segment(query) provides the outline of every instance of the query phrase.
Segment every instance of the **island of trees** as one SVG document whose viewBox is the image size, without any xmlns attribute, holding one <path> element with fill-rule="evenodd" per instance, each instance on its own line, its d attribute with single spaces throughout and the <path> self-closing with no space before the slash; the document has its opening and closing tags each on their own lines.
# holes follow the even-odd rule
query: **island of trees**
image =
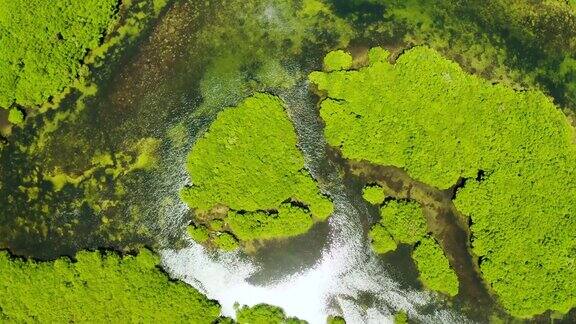
<svg viewBox="0 0 576 324">
<path fill-rule="evenodd" d="M 371 227 L 369 234 L 374 251 L 383 254 L 396 250 L 398 244 L 407 244 L 415 247 L 412 255 L 420 274 L 420 281 L 429 289 L 443 293 L 449 296 L 454 296 L 458 293 L 459 285 L 457 277 L 450 265 L 440 246 L 431 235 L 427 227 L 426 219 L 420 205 L 413 201 L 401 201 L 391 200 L 383 205 L 380 209 L 381 218 L 379 222 Z M 379 189 L 372 186 L 365 189 L 365 194 Z"/>
<path fill-rule="evenodd" d="M 266 94 L 256 94 L 235 107 L 222 111 L 208 129 L 196 142 L 189 155 L 187 167 L 192 180 L 192 185 L 182 190 L 181 197 L 195 211 L 195 217 L 189 231 L 194 239 L 203 243 L 209 243 L 227 250 L 234 250 L 238 245 L 236 241 L 244 243 L 253 241 L 294 236 L 307 232 L 316 221 L 324 220 L 333 212 L 332 202 L 320 192 L 317 184 L 305 168 L 304 158 L 298 147 L 296 133 L 280 99 Z"/>
</svg>

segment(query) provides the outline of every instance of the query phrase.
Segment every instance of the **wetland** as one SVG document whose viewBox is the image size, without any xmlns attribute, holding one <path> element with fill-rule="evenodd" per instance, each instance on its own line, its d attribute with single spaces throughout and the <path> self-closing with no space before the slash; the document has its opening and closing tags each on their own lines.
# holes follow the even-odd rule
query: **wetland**
<svg viewBox="0 0 576 324">
<path fill-rule="evenodd" d="M 568 118 L 575 111 L 576 10 L 570 2 L 507 0 L 463 3 L 449 0 L 439 2 L 370 0 L 162 1 L 134 0 L 78 3 L 74 11 L 92 24 L 50 26 L 50 44 L 32 50 L 67 54 L 60 63 L 45 56 L 37 58 L 38 70 L 23 69 L 34 65 L 0 39 L 0 56 L 13 74 L 0 74 L 0 250 L 0 320 L 87 321 L 86 313 L 95 311 L 103 322 L 115 320 L 208 323 L 236 320 L 240 323 L 293 322 L 325 323 L 330 316 L 340 316 L 348 323 L 391 323 L 397 314 L 406 314 L 410 323 L 575 321 L 576 203 L 576 133 Z M 407 223 L 424 225 L 423 232 L 402 240 L 388 225 L 386 210 L 398 202 L 414 204 Z M 131 287 L 115 302 L 103 302 L 110 308 L 91 310 L 85 306 L 115 299 L 102 289 L 107 285 Z M 378 254 L 372 230 L 379 223 L 393 250 Z M 84 300 L 71 310 L 53 306 L 45 291 L 60 291 L 61 305 L 75 299 Z M 8 1 L 0 2 L 0 35 L 13 35 L 8 26 Z M 157 305 L 163 312 L 138 314 L 136 300 Z M 55 19 L 72 19 L 52 8 L 34 13 Z M 453 280 L 449 289 L 435 288 L 434 278 Z M 65 74 L 49 77 L 68 61 L 74 62 Z M 13 89 L 5 86 L 17 79 L 31 79 Z M 21 293 L 27 283 L 36 287 L 28 295 Z M 22 123 L 8 116 L 22 113 Z"/>
</svg>

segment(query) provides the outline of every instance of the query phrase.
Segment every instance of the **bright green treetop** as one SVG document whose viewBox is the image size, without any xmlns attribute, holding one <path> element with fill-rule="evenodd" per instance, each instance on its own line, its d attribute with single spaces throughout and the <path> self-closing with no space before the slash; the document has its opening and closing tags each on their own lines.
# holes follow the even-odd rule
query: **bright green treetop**
<svg viewBox="0 0 576 324">
<path fill-rule="evenodd" d="M 421 207 L 416 201 L 393 200 L 386 203 L 380 210 L 381 220 L 370 229 L 369 235 L 372 247 L 376 253 L 383 254 L 396 250 L 398 242 L 416 246 L 412 256 L 417 265 L 420 274 L 419 278 L 426 288 L 452 296 L 456 295 L 458 291 L 458 280 L 440 246 L 428 234 L 427 223 Z"/>
<path fill-rule="evenodd" d="M 376 223 L 370 230 L 369 233 L 369 237 L 371 241 L 371 245 L 375 253 L 384 254 L 396 250 L 397 246 L 397 242 L 394 239 L 390 234 L 386 227 L 380 223 Z"/>
<path fill-rule="evenodd" d="M 419 278 L 426 288 L 436 291 L 441 292 L 449 296 L 455 296 L 458 292 L 459 284 L 458 279 L 453 269 L 451 268 L 448 260 L 444 254 L 442 249 L 439 245 L 433 238 L 426 236 L 419 243 L 414 250 L 412 256 L 420 273 Z"/>
<path fill-rule="evenodd" d="M 384 191 L 383 188 L 377 185 L 369 185 L 363 188 L 363 198 L 370 203 L 374 205 L 377 205 L 382 204 L 386 196 Z"/>
<path fill-rule="evenodd" d="M 24 261 L 12 258 L 5 252 L 0 252 L 0 321 L 57 323 L 80 322 L 170 322 L 211 323 L 220 315 L 220 307 L 216 302 L 209 300 L 193 288 L 181 282 L 171 281 L 158 267 L 159 259 L 147 250 L 142 250 L 138 255 L 121 257 L 114 253 L 104 254 L 97 252 L 81 252 L 76 255 L 77 263 L 64 258 L 51 262 Z"/>
<path fill-rule="evenodd" d="M 259 304 L 252 307 L 244 306 L 237 310 L 236 314 L 238 324 L 304 324 L 308 322 L 292 317 L 287 317 L 283 310 L 279 307 L 263 304 Z"/>
<path fill-rule="evenodd" d="M 308 230 L 312 225 L 312 219 L 324 220 L 332 213 L 333 207 L 331 201 L 321 194 L 315 181 L 305 169 L 303 156 L 297 146 L 297 138 L 294 128 L 285 111 L 281 100 L 270 95 L 258 94 L 243 101 L 238 107 L 226 109 L 219 114 L 206 133 L 197 141 L 189 155 L 187 168 L 192 178 L 193 185 L 182 191 L 182 199 L 199 213 L 208 212 L 215 207 L 224 206 L 229 209 L 229 224 L 234 235 L 246 240 L 288 236 L 300 234 Z M 304 204 L 306 208 L 298 207 L 289 202 Z"/>
<path fill-rule="evenodd" d="M 231 251 L 236 250 L 239 246 L 238 242 L 235 236 L 227 232 L 218 232 L 212 236 L 214 245 L 220 249 L 226 251 Z"/>
<path fill-rule="evenodd" d="M 346 324 L 346 322 L 344 318 L 340 316 L 329 316 L 327 320 L 327 324 Z"/>
<path fill-rule="evenodd" d="M 189 225 L 191 226 L 188 226 L 187 231 L 191 238 L 196 241 L 200 243 L 203 243 L 209 240 L 209 233 L 207 228 L 203 225 L 197 226 L 193 225 Z"/>
<path fill-rule="evenodd" d="M 394 315 L 394 324 L 408 324 L 408 316 L 406 312 L 402 311 L 400 311 Z"/>
<path fill-rule="evenodd" d="M 428 233 L 427 224 L 421 207 L 417 202 L 411 201 L 402 201 L 392 200 L 385 205 L 380 209 L 381 219 L 380 223 L 385 226 L 388 231 L 397 242 L 401 243 L 412 244 L 418 241 Z"/>
<path fill-rule="evenodd" d="M 369 234 L 373 248 L 376 253 L 384 254 L 395 250 L 398 243 L 413 244 L 419 241 L 428 233 L 426 220 L 421 207 L 417 202 L 411 201 L 401 201 L 393 200 L 386 203 L 380 210 L 381 220 L 371 228 Z"/>
<path fill-rule="evenodd" d="M 287 233 L 294 233 L 294 235 L 305 233 L 313 224 L 309 214 L 306 210 L 289 204 L 281 204 L 278 209 L 277 213 L 270 213 L 261 211 L 249 212 L 242 214 L 232 211 L 228 214 L 227 221 L 235 235 L 240 239 L 246 241 L 256 239 L 269 239 L 283 236 Z"/>
<path fill-rule="evenodd" d="M 48 100 L 50 96 L 56 95 L 72 82 L 78 75 L 81 63 L 88 50 L 97 46 L 103 34 L 113 21 L 118 0 L 86 0 L 82 1 L 64 0 L 47 1 L 37 0 L 0 0 L 0 108 L 8 108 L 14 103 L 25 106 L 39 105 Z"/>
<path fill-rule="evenodd" d="M 348 53 L 340 50 L 330 52 L 325 56 L 324 61 L 324 69 L 327 71 L 343 70 L 348 69 L 352 66 L 352 60 L 353 62 L 352 56 Z"/>
<path fill-rule="evenodd" d="M 394 64 L 387 62 L 387 52 L 378 48 L 370 50 L 368 66 L 357 71 L 313 72 L 309 79 L 328 95 L 321 105 L 321 115 L 326 124 L 325 134 L 330 145 L 341 148 L 344 157 L 403 168 L 413 178 L 439 188 L 450 188 L 461 178 L 469 179 L 457 195 L 455 203 L 459 210 L 471 217 L 472 245 L 474 253 L 483 258 L 480 267 L 484 278 L 495 291 L 504 307 L 514 316 L 529 317 L 550 309 L 565 312 L 576 305 L 576 269 L 573 265 L 576 255 L 574 236 L 576 232 L 576 160 L 575 132 L 561 111 L 542 93 L 535 91 L 518 92 L 501 85 L 494 85 L 475 76 L 466 74 L 459 66 L 426 47 L 416 47 L 401 55 Z"/>
<path fill-rule="evenodd" d="M 20 125 L 24 122 L 24 118 L 25 118 L 24 114 L 20 109 L 16 108 L 12 108 L 9 110 L 8 121 L 11 123 L 16 125 Z"/>
</svg>

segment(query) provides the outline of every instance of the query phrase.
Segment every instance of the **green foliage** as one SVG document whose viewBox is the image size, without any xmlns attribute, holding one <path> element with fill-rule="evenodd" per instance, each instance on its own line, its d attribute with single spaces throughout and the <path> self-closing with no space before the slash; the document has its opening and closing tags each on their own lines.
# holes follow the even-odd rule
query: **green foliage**
<svg viewBox="0 0 576 324">
<path fill-rule="evenodd" d="M 517 92 L 505 86 L 492 84 L 477 77 L 464 73 L 458 65 L 445 59 L 429 48 L 417 47 L 400 56 L 394 65 L 386 62 L 382 54 L 370 59 L 370 65 L 357 71 L 314 72 L 309 77 L 329 98 L 322 102 L 321 115 L 326 124 L 325 135 L 330 145 L 340 147 L 346 158 L 403 168 L 411 177 L 439 188 L 449 188 L 461 178 L 469 179 L 457 195 L 455 203 L 459 210 L 472 218 L 473 252 L 482 258 L 480 266 L 483 277 L 495 291 L 504 307 L 514 316 L 527 317 L 552 309 L 565 313 L 576 304 L 576 267 L 571 266 L 576 254 L 573 235 L 576 231 L 576 158 L 575 133 L 565 117 L 543 93 L 535 91 Z"/>
<path fill-rule="evenodd" d="M 328 71 L 344 70 L 349 69 L 352 65 L 352 56 L 348 53 L 340 50 L 330 52 L 325 56 L 324 61 L 324 70 Z"/>
<path fill-rule="evenodd" d="M 551 95 L 563 105 L 576 109 L 576 73 L 564 74 L 560 72 L 564 61 L 576 58 L 576 10 L 565 1 L 495 0 L 490 1 L 478 0 L 461 1 L 457 0 L 431 1 L 423 0 L 358 0 L 354 1 L 335 1 L 336 5 L 350 12 L 349 18 L 356 23 L 356 27 L 363 32 L 363 36 L 382 44 L 390 43 L 408 46 L 425 44 L 458 61 L 468 70 L 492 80 L 510 83 L 519 86 L 539 87 Z M 362 12 L 362 6 L 373 6 L 368 12 Z"/>
<path fill-rule="evenodd" d="M 104 43 L 100 46 L 91 50 L 83 62 L 98 67 L 108 63 L 104 58 L 111 55 L 120 53 L 125 49 L 126 45 L 131 45 L 136 41 L 143 31 L 151 26 L 151 20 L 158 16 L 170 0 L 123 0 L 115 2 L 120 2 L 120 11 L 122 14 L 121 20 L 122 24 L 114 27 L 114 32 L 107 36 Z"/>
<path fill-rule="evenodd" d="M 212 236 L 212 241 L 215 246 L 225 251 L 232 251 L 236 250 L 239 246 L 238 242 L 234 235 L 231 234 L 226 232 L 219 232 Z"/>
<path fill-rule="evenodd" d="M 368 234 L 371 241 L 371 245 L 373 249 L 376 253 L 383 254 L 396 250 L 397 244 L 390 234 L 390 233 L 384 225 L 379 223 L 372 226 Z"/>
<path fill-rule="evenodd" d="M 8 121 L 13 124 L 17 125 L 21 125 L 24 121 L 24 114 L 20 109 L 16 108 L 11 108 L 9 111 L 8 117 Z"/>
<path fill-rule="evenodd" d="M 332 213 L 333 207 L 331 202 L 321 194 L 315 182 L 305 169 L 303 156 L 297 147 L 296 133 L 284 109 L 283 104 L 278 98 L 263 94 L 257 94 L 241 103 L 238 107 L 227 109 L 219 114 L 206 133 L 196 142 L 189 155 L 187 167 L 194 184 L 182 191 L 182 199 L 197 211 L 197 215 L 205 214 L 220 206 L 225 206 L 230 210 L 227 220 L 234 235 L 243 240 L 260 239 L 298 235 L 308 230 L 313 224 L 312 218 L 316 220 L 324 220 Z M 307 205 L 307 209 L 291 206 L 284 201 L 292 201 Z"/>
<path fill-rule="evenodd" d="M 210 222 L 210 229 L 204 225 L 198 225 L 192 224 L 187 227 L 187 232 L 193 240 L 201 244 L 205 244 L 209 243 L 213 246 L 226 251 L 235 251 L 239 246 L 239 242 L 235 236 L 225 231 L 223 220 L 215 219 Z"/>
<path fill-rule="evenodd" d="M 574 285 L 576 278 L 574 233 L 576 233 L 575 217 L 576 213 L 575 204 L 576 191 L 574 187 L 575 159 L 563 157 L 561 152 L 556 152 L 554 156 L 550 154 L 548 163 L 531 161 L 525 166 L 500 170 L 489 175 L 482 181 L 470 181 L 463 189 L 459 190 L 455 203 L 458 209 L 471 216 L 473 237 L 472 241 L 473 251 L 481 257 L 480 267 L 484 278 L 489 282 L 504 306 L 514 315 L 522 318 L 542 313 L 549 309 L 565 313 L 576 305 L 576 289 Z"/>
<path fill-rule="evenodd" d="M 408 316 L 406 312 L 402 311 L 400 311 L 394 315 L 394 324 L 408 324 Z"/>
<path fill-rule="evenodd" d="M 147 250 L 142 250 L 138 255 L 121 257 L 114 253 L 84 252 L 77 253 L 77 263 L 65 258 L 50 262 L 23 261 L 19 259 L 13 259 L 5 252 L 0 253 L 0 318 L 9 322 L 38 322 L 55 323 L 78 322 L 174 322 L 211 323 L 220 315 L 220 307 L 216 302 L 209 300 L 193 288 L 183 283 L 170 280 L 158 267 L 159 259 Z"/>
<path fill-rule="evenodd" d="M 371 240 L 373 249 L 377 253 L 384 254 L 395 250 L 398 243 L 413 244 L 421 240 L 428 233 L 426 220 L 423 214 L 421 206 L 417 203 L 412 201 L 399 201 L 393 200 L 382 206 L 380 210 L 381 220 L 370 229 L 369 236 Z"/>
<path fill-rule="evenodd" d="M 329 316 L 327 320 L 327 324 L 346 324 L 346 322 L 343 317 L 339 316 Z"/>
<path fill-rule="evenodd" d="M 209 222 L 209 228 L 212 230 L 217 231 L 221 231 L 224 229 L 225 223 L 223 220 L 219 219 L 214 219 Z"/>
<path fill-rule="evenodd" d="M 384 191 L 383 188 L 377 185 L 369 185 L 363 188 L 363 198 L 370 203 L 374 205 L 379 205 L 384 202 L 384 200 L 386 196 Z"/>
<path fill-rule="evenodd" d="M 208 230 L 205 226 L 201 225 L 199 226 L 193 225 L 189 225 L 187 229 L 187 231 L 191 238 L 197 242 L 201 243 L 205 243 L 209 238 L 209 234 Z"/>
<path fill-rule="evenodd" d="M 159 14 L 161 10 L 165 7 L 169 0 L 152 0 L 153 8 L 155 13 L 158 14 Z"/>
<path fill-rule="evenodd" d="M 238 309 L 236 313 L 238 324 L 304 324 L 308 322 L 291 317 L 287 317 L 283 310 L 278 307 L 265 304 L 259 304 L 252 307 L 244 306 Z"/>
<path fill-rule="evenodd" d="M 88 50 L 99 45 L 102 35 L 114 20 L 116 0 L 89 0 L 83 1 L 61 0 L 47 2 L 40 0 L 0 0 L 0 107 L 7 108 L 14 103 L 25 106 L 39 105 L 60 92 L 74 80 L 80 72 L 81 61 Z"/>
<path fill-rule="evenodd" d="M 241 240 L 247 241 L 257 239 L 271 239 L 286 236 L 286 232 L 292 235 L 298 235 L 307 232 L 313 223 L 308 211 L 302 208 L 288 204 L 281 204 L 276 213 L 272 213 L 259 211 L 240 213 L 233 211 L 228 212 L 227 221 L 234 234 Z"/>
<path fill-rule="evenodd" d="M 441 248 L 433 239 L 428 236 L 427 223 L 421 207 L 416 201 L 398 201 L 394 200 L 386 203 L 380 210 L 381 220 L 370 229 L 369 236 L 371 240 L 373 250 L 377 253 L 384 254 L 395 250 L 398 243 L 411 244 L 416 244 L 416 248 L 412 255 L 418 267 L 420 274 L 419 278 L 427 288 L 436 291 L 452 296 L 456 295 L 458 291 L 458 280 L 448 261 L 443 253 Z"/>
<path fill-rule="evenodd" d="M 282 0 L 256 1 L 232 0 L 226 2 L 225 8 L 211 17 L 210 27 L 202 31 L 199 41 L 204 50 L 212 53 L 212 60 L 208 63 L 200 84 L 200 88 L 203 99 L 201 111 L 216 111 L 227 106 L 234 105 L 241 99 L 259 91 L 266 91 L 270 89 L 289 88 L 305 77 L 299 70 L 294 68 L 294 61 L 299 60 L 298 55 L 308 48 L 314 48 L 327 51 L 333 48 L 341 48 L 346 46 L 354 33 L 346 21 L 333 13 L 330 5 L 324 0 Z M 257 19 L 246 19 L 246 17 L 260 17 Z"/>
<path fill-rule="evenodd" d="M 438 243 L 432 238 L 428 236 L 423 238 L 413 251 L 412 256 L 420 273 L 419 278 L 422 283 L 428 288 L 435 291 L 441 292 L 449 296 L 454 296 L 458 293 L 459 281 L 454 271 L 450 266 L 449 262 Z"/>
<path fill-rule="evenodd" d="M 427 234 L 427 223 L 421 207 L 417 202 L 411 201 L 398 201 L 394 200 L 385 204 L 380 210 L 381 218 L 380 222 L 388 231 L 393 238 L 399 243 L 414 244 Z"/>
</svg>

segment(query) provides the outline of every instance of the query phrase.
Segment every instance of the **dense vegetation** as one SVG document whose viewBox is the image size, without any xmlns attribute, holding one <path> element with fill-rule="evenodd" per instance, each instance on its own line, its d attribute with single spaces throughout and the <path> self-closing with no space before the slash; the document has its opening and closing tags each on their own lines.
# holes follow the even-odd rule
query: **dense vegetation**
<svg viewBox="0 0 576 324">
<path fill-rule="evenodd" d="M 309 77 L 328 98 L 321 103 L 321 115 L 326 123 L 325 134 L 330 145 L 340 147 L 345 158 L 404 168 L 413 178 L 442 189 L 455 185 L 460 178 L 469 179 L 455 197 L 455 205 L 471 219 L 472 249 L 481 260 L 480 267 L 483 277 L 498 296 L 503 306 L 515 316 L 528 317 L 551 309 L 565 313 L 576 304 L 576 269 L 572 264 L 576 253 L 573 234 L 576 230 L 576 158 L 575 133 L 564 115 L 542 93 L 535 91 L 517 92 L 503 85 L 494 85 L 477 77 L 465 74 L 459 66 L 426 47 L 416 47 L 399 57 L 394 65 L 387 61 L 388 53 L 380 48 L 370 49 L 368 66 L 357 71 L 314 72 Z"/>
<path fill-rule="evenodd" d="M 415 45 L 427 45 L 462 64 L 467 70 L 491 80 L 503 82 L 519 87 L 538 87 L 550 94 L 562 105 L 576 109 L 576 14 L 574 1 L 558 0 L 537 1 L 525 0 L 471 0 L 467 1 L 451 0 L 436 1 L 418 0 L 356 0 L 344 1 L 332 0 L 338 11 L 351 20 L 364 37 L 372 40 L 373 44 L 390 44 L 395 47 L 407 48 Z"/>
<path fill-rule="evenodd" d="M 23 123 L 25 117 L 23 111 L 15 107 L 9 110 L 8 121 L 13 124 L 15 125 L 19 125 Z"/>
<path fill-rule="evenodd" d="M 394 201 L 387 202 L 380 210 L 381 218 L 380 223 L 385 226 L 392 237 L 399 243 L 413 244 L 420 240 L 424 236 L 428 233 L 426 221 L 421 207 L 418 203 L 411 201 Z"/>
<path fill-rule="evenodd" d="M 349 69 L 352 65 L 352 57 L 347 53 L 342 50 L 339 50 L 330 52 L 325 56 L 323 64 L 325 71 L 332 71 Z"/>
<path fill-rule="evenodd" d="M 384 254 L 395 250 L 398 244 L 407 244 L 415 246 L 412 256 L 420 273 L 419 280 L 429 289 L 443 293 L 450 296 L 455 296 L 458 292 L 458 279 L 454 271 L 451 267 L 439 244 L 429 235 L 425 216 L 421 207 L 418 203 L 411 201 L 401 201 L 393 200 L 385 203 L 380 210 L 381 217 L 380 221 L 371 227 L 369 234 L 373 248 L 376 253 Z"/>
<path fill-rule="evenodd" d="M 160 187 L 157 181 L 167 175 L 166 167 L 145 170 L 130 168 L 131 159 L 139 153 L 135 147 L 140 140 L 157 138 L 160 150 L 170 149 L 170 154 L 159 154 L 160 165 L 170 158 L 169 166 L 180 165 L 183 151 L 188 151 L 199 128 L 203 128 L 223 108 L 234 105 L 254 92 L 289 87 L 306 77 L 299 66 L 301 58 L 309 66 L 320 63 L 320 55 L 310 62 L 308 54 L 311 48 L 327 50 L 336 46 L 346 46 L 352 32 L 342 18 L 336 17 L 324 0 L 218 1 L 186 1 L 133 0 L 121 2 L 118 7 L 117 22 L 98 48 L 90 50 L 82 61 L 85 73 L 69 92 L 58 95 L 41 109 L 43 114 L 29 113 L 24 127 L 14 127 L 12 133 L 4 133 L 4 124 L 0 120 L 0 207 L 0 246 L 9 248 L 15 253 L 51 259 L 61 254 L 71 254 L 82 248 L 112 247 L 116 249 L 130 249 L 142 243 L 152 245 L 168 236 L 171 243 L 182 238 L 180 230 L 164 230 L 170 224 L 182 229 L 183 224 L 165 223 L 178 196 L 173 190 L 157 191 L 168 184 L 166 179 Z M 179 147 L 164 136 L 176 121 L 180 127 Z M 187 115 L 201 111 L 193 119 Z"/>
<path fill-rule="evenodd" d="M 414 250 L 412 256 L 419 271 L 419 280 L 429 289 L 441 292 L 450 296 L 455 296 L 459 289 L 457 276 L 451 268 L 449 263 L 440 246 L 431 236 L 426 236 L 419 241 Z"/>
<path fill-rule="evenodd" d="M 227 222 L 234 233 L 240 240 L 266 239 L 270 239 L 284 236 L 288 233 L 305 233 L 313 224 L 308 211 L 297 206 L 288 203 L 286 204 L 281 204 L 274 213 L 260 211 L 240 213 L 234 211 L 228 212 Z"/>
<path fill-rule="evenodd" d="M 523 84 L 540 84 L 562 103 L 574 107 L 576 70 L 573 11 L 562 1 L 497 0 L 493 1 L 358 0 L 334 1 L 335 5 L 371 2 L 368 12 L 357 11 L 359 28 L 353 31 L 346 20 L 334 14 L 324 0 L 298 0 L 210 2 L 184 19 L 195 31 L 187 34 L 178 29 L 176 19 L 164 24 L 178 42 L 178 46 L 142 50 L 143 56 L 167 66 L 175 66 L 174 78 L 155 85 L 144 97 L 133 87 L 111 86 L 119 102 L 97 99 L 102 104 L 90 103 L 84 113 L 61 111 L 33 124 L 42 129 L 35 141 L 29 129 L 15 135 L 0 160 L 1 245 L 25 247 L 28 253 L 62 253 L 64 247 L 124 245 L 135 237 L 163 227 L 162 217 L 145 217 L 174 205 L 174 200 L 156 197 L 158 190 L 140 190 L 158 183 L 148 182 L 144 172 L 154 166 L 160 130 L 170 117 L 179 118 L 175 108 L 188 99 L 191 81 L 181 75 L 199 75 L 202 106 L 211 113 L 232 105 L 255 91 L 292 87 L 302 75 L 298 64 L 316 64 L 310 52 L 345 47 L 355 32 L 372 42 L 397 45 L 426 43 L 462 63 L 469 70 L 498 81 L 508 77 Z M 574 279 L 574 246 L 567 235 L 574 232 L 573 209 L 574 186 L 564 186 L 573 176 L 572 170 L 543 181 L 552 170 L 570 169 L 574 163 L 571 157 L 564 163 L 553 148 L 550 160 L 516 157 L 532 164 L 529 168 L 482 170 L 472 165 L 465 188 L 458 193 L 457 207 L 473 218 L 474 250 L 480 257 L 484 275 L 504 301 L 521 316 L 543 310 L 560 300 L 562 312 L 575 303 L 573 290 L 568 286 Z M 0 60 L 0 108 L 11 108 L 8 117 L 12 123 L 21 124 L 25 115 L 20 107 L 44 102 L 67 86 L 82 70 L 82 60 L 113 20 L 117 1 L 59 1 L 48 3 L 0 0 L 0 55 L 8 55 L 10 60 Z M 231 250 L 238 246 L 237 240 L 265 239 L 282 235 L 283 231 L 305 232 L 313 222 L 312 213 L 299 203 L 284 201 L 270 210 L 227 210 L 217 215 L 223 219 L 207 217 L 188 229 L 194 239 Z M 351 68 L 353 59 L 345 51 L 336 51 L 323 61 L 327 72 Z M 134 36 L 150 21 L 137 9 L 118 33 Z M 372 238 L 387 236 L 378 249 L 382 252 L 396 248 L 396 242 L 382 223 L 371 231 Z M 152 5 L 158 13 L 165 0 L 132 1 L 134 8 Z M 152 54 L 162 51 L 172 58 L 188 52 L 189 61 L 175 63 Z M 378 190 L 367 191 L 365 198 L 375 204 L 382 204 Z M 201 49 L 196 51 L 181 47 L 189 39 Z M 148 62 L 145 69 L 137 60 L 133 70 L 151 70 Z M 529 152 L 536 136 L 521 145 Z M 457 173 L 445 179 L 445 186 L 452 185 Z M 174 95 L 178 87 L 186 88 L 186 95 Z M 147 98 L 132 101 L 124 93 Z M 452 159 L 439 161 L 452 169 Z M 177 79 L 186 79 L 187 84 L 170 83 Z M 543 160 L 551 167 L 541 172 Z M 412 145 L 403 154 L 412 157 Z M 197 19 L 210 22 L 197 27 Z M 509 122 L 499 117 L 493 124 Z M 508 154 L 516 141 L 503 150 Z M 27 46 L 26 53 L 13 48 Z M 193 141 L 183 138 L 183 147 Z M 516 286 L 523 276 L 529 280 Z M 558 251 L 559 257 L 553 257 L 550 251 Z M 155 111 L 146 105 L 162 107 Z M 71 104 L 84 107 L 83 101 Z M 195 66 L 187 71 L 181 66 Z M 113 81 L 123 83 L 121 76 Z M 549 223 L 541 221 L 550 215 Z M 526 127 L 537 129 L 536 123 Z M 458 125 L 445 131 L 451 133 Z"/>
<path fill-rule="evenodd" d="M 327 324 L 346 324 L 346 322 L 344 318 L 340 316 L 329 316 L 327 320 Z"/>
<path fill-rule="evenodd" d="M 217 319 L 220 313 L 220 307 L 216 302 L 209 300 L 193 288 L 181 282 L 171 281 L 158 267 L 159 259 L 147 250 L 143 250 L 136 256 L 127 256 L 121 257 L 114 253 L 86 252 L 79 252 L 74 263 L 65 257 L 51 262 L 39 262 L 14 259 L 4 252 L 0 252 L 0 321 L 15 322 L 29 322 L 34 321 L 52 323 L 77 322 L 169 322 L 212 323 Z"/>
<path fill-rule="evenodd" d="M 377 223 L 371 227 L 368 235 L 370 239 L 372 248 L 376 253 L 383 254 L 396 250 L 398 246 L 398 244 L 390 234 L 387 228 L 382 223 Z"/>
<path fill-rule="evenodd" d="M 401 311 L 401 312 L 396 313 L 394 316 L 394 324 L 408 324 L 408 316 L 406 312 Z"/>
<path fill-rule="evenodd" d="M 377 185 L 371 185 L 364 187 L 362 193 L 365 200 L 374 205 L 379 205 L 384 202 L 386 195 L 383 188 Z"/>
<path fill-rule="evenodd" d="M 98 46 L 103 34 L 114 20 L 118 0 L 91 0 L 83 1 L 61 0 L 47 2 L 40 0 L 1 0 L 0 8 L 0 108 L 8 108 L 14 104 L 28 107 L 41 104 L 60 92 L 74 80 L 80 72 L 81 63 L 88 50 Z"/>
<path fill-rule="evenodd" d="M 292 317 L 287 317 L 283 310 L 278 307 L 265 304 L 259 304 L 252 307 L 244 306 L 236 310 L 237 323 L 242 324 L 304 324 L 308 322 Z"/>
<path fill-rule="evenodd" d="M 70 255 L 83 248 L 110 247 L 121 250 L 130 250 L 144 243 L 152 247 L 152 222 L 143 221 L 150 214 L 154 214 L 154 222 L 161 222 L 158 210 L 166 204 L 153 204 L 151 198 L 162 199 L 147 192 L 156 187 L 148 178 L 158 161 L 157 151 L 160 147 L 157 128 L 142 120 L 145 115 L 137 105 L 129 105 L 140 112 L 127 118 L 127 105 L 121 107 L 107 96 L 112 89 L 125 96 L 128 92 L 115 77 L 126 67 L 117 65 L 125 53 L 131 52 L 141 36 L 152 27 L 150 23 L 163 1 L 151 0 L 133 0 L 129 1 L 115 1 L 111 9 L 115 14 L 105 38 L 95 35 L 97 47 L 90 50 L 76 61 L 82 65 L 80 74 L 72 84 L 38 109 L 23 109 L 17 103 L 9 111 L 15 114 L 8 119 L 19 123 L 26 114 L 27 122 L 18 127 L 5 128 L 4 120 L 0 121 L 0 144 L 0 167 L 0 248 L 9 248 L 13 253 L 43 259 L 53 259 L 63 254 Z M 102 6 L 110 2 L 55 1 L 48 4 L 33 1 L 20 5 L 18 1 L 2 6 L 0 11 L 18 5 L 10 14 L 24 10 L 30 16 L 24 20 L 36 22 L 38 32 L 28 37 L 38 37 L 37 43 L 52 41 L 56 36 L 45 35 L 42 24 L 48 24 L 41 15 L 51 13 L 60 6 L 64 14 L 58 14 L 48 19 L 55 20 L 51 26 L 66 25 L 66 19 L 80 19 L 67 34 L 84 33 L 81 26 L 91 27 L 92 20 L 82 21 L 83 16 L 98 13 L 93 10 L 89 13 L 74 9 L 80 6 Z M 49 57 L 39 63 L 49 64 L 57 62 L 57 58 Z M 26 55 L 31 58 L 37 55 L 44 57 L 45 53 L 36 53 L 31 50 Z M 2 47 L 1 52 L 7 47 L 18 46 L 12 43 Z M 177 193 L 172 193 L 172 201 L 178 200 Z M 47 13 L 42 8 L 52 6 Z M 36 4 L 39 10 L 29 9 Z M 39 78 L 45 73 L 39 69 Z M 0 115 L 2 120 L 6 112 L 2 111 Z M 0 66 L 5 62 L 0 56 Z"/>
<path fill-rule="evenodd" d="M 196 211 L 196 222 L 208 222 L 214 218 L 224 219 L 230 232 L 241 240 L 266 239 L 291 236 L 305 233 L 312 225 L 314 220 L 325 220 L 332 212 L 332 203 L 321 194 L 314 180 L 305 169 L 303 156 L 297 146 L 296 134 L 280 99 L 266 94 L 258 94 L 245 100 L 237 107 L 224 110 L 197 141 L 189 155 L 187 167 L 194 184 L 182 191 L 182 199 Z M 216 232 L 216 237 L 222 236 Z"/>
</svg>

